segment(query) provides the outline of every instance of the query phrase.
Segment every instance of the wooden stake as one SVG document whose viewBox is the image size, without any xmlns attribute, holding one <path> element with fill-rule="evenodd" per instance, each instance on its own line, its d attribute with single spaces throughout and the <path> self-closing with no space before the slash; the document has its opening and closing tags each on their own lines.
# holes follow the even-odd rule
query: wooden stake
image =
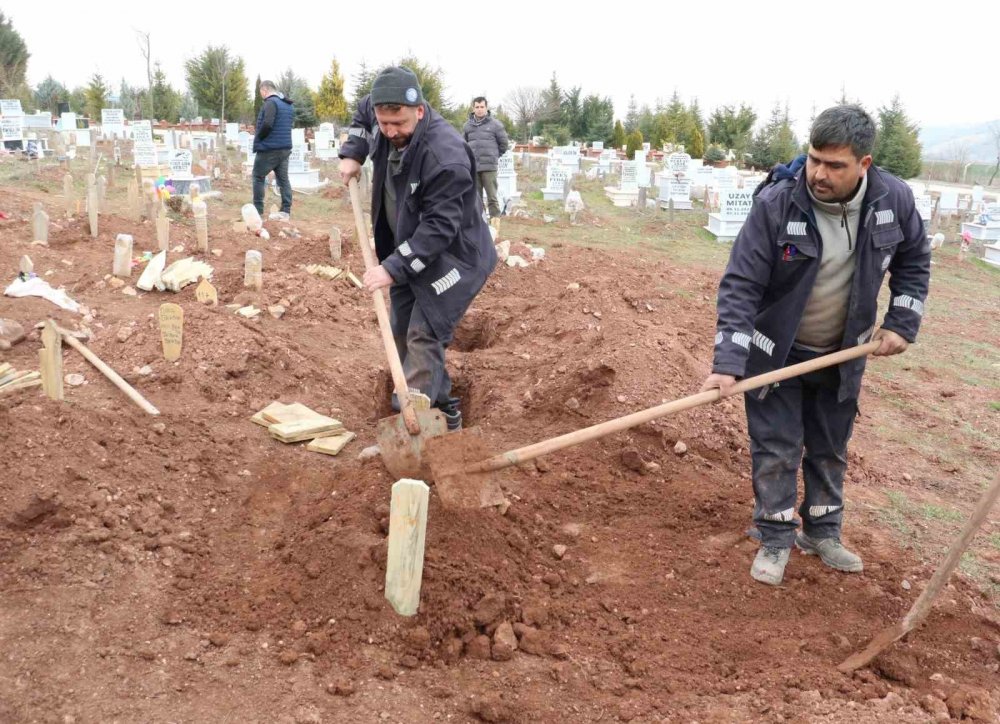
<svg viewBox="0 0 1000 724">
<path fill-rule="evenodd" d="M 402 478 L 392 486 L 389 527 L 387 564 L 384 595 L 399 615 L 412 616 L 418 612 L 424 555 L 429 493 L 429 487 L 422 481 Z"/>
<path fill-rule="evenodd" d="M 159 251 L 167 251 L 169 247 L 170 225 L 170 220 L 166 215 L 165 210 L 161 207 L 159 214 L 156 217 L 156 232 Z"/>
<path fill-rule="evenodd" d="M 43 348 L 39 350 L 39 358 L 43 392 L 52 400 L 60 401 L 64 399 L 62 352 L 61 336 L 53 320 L 47 320 L 42 331 Z"/>
<path fill-rule="evenodd" d="M 330 236 L 329 247 L 332 261 L 339 261 L 342 256 L 342 235 L 341 230 L 337 227 L 331 227 Z"/>
</svg>

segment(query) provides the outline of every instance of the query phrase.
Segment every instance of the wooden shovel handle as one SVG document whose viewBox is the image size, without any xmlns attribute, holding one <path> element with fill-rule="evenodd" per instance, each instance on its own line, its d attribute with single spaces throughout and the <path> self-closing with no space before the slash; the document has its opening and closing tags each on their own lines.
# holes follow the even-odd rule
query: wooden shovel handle
<svg viewBox="0 0 1000 724">
<path fill-rule="evenodd" d="M 468 473 L 493 471 L 534 459 L 543 455 L 614 434 L 668 415 L 717 401 L 724 396 L 719 389 L 712 389 L 566 434 L 498 455 L 465 469 Z M 726 396 L 738 394 L 870 354 L 880 347 L 880 341 L 872 341 L 865 344 L 839 351 L 743 380 L 735 384 Z"/>
<path fill-rule="evenodd" d="M 420 435 L 421 429 L 409 393 L 399 354 L 394 342 L 384 295 L 379 289 L 372 293 L 373 302 L 397 397 L 401 406 L 401 411 L 406 428 L 411 435 Z M 378 266 L 373 250 L 370 245 L 367 224 L 363 214 L 358 183 L 353 177 L 348 184 L 351 203 L 359 245 L 367 271 Z"/>
</svg>

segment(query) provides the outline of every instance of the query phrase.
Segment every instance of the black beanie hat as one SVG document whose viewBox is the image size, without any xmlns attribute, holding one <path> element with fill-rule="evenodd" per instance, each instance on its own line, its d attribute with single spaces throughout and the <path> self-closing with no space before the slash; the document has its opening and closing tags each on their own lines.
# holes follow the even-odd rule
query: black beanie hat
<svg viewBox="0 0 1000 724">
<path fill-rule="evenodd" d="M 407 106 L 417 106 L 422 105 L 423 101 L 420 85 L 415 74 L 410 70 L 404 67 L 389 67 L 382 71 L 374 80 L 371 91 L 371 101 L 375 106 L 389 104 Z"/>
</svg>

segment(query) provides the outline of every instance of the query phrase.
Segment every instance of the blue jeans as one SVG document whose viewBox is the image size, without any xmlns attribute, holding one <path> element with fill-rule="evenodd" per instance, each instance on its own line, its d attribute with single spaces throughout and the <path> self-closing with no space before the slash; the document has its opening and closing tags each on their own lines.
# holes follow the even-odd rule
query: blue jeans
<svg viewBox="0 0 1000 724">
<path fill-rule="evenodd" d="M 258 212 L 263 216 L 264 212 L 264 200 L 266 189 L 266 176 L 274 170 L 281 196 L 281 211 L 289 214 L 292 202 L 292 190 L 288 175 L 288 165 L 291 149 L 256 151 L 253 169 L 253 203 Z"/>
</svg>

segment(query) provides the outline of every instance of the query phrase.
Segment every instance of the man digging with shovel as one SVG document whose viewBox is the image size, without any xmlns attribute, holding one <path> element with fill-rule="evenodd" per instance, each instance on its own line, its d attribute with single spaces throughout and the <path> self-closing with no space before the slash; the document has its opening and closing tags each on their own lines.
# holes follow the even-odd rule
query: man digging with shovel
<svg viewBox="0 0 1000 724">
<path fill-rule="evenodd" d="M 371 210 L 377 256 L 381 264 L 366 271 L 363 280 L 369 292 L 390 286 L 392 332 L 409 389 L 423 393 L 445 415 L 448 431 L 462 428 L 460 401 L 451 395 L 451 381 L 445 366 L 445 349 L 452 339 L 456 327 L 498 260 L 474 181 L 476 170 L 473 153 L 455 129 L 424 101 L 416 74 L 404 67 L 389 67 L 376 76 L 370 95 L 361 100 L 352 120 L 348 138 L 340 153 L 340 174 L 345 185 L 360 177 L 361 165 L 369 155 L 374 167 Z M 393 395 L 393 408 L 400 411 L 399 400 Z"/>
<path fill-rule="evenodd" d="M 930 250 L 911 190 L 901 180 L 871 164 L 876 124 L 860 106 L 842 105 L 827 109 L 814 120 L 804 169 L 777 167 L 757 194 L 746 223 L 736 239 L 718 294 L 718 319 L 713 368 L 702 389 L 719 388 L 723 394 L 740 378 L 815 358 L 829 352 L 879 340 L 876 356 L 902 353 L 916 337 L 928 292 Z M 744 395 L 751 445 L 755 524 L 763 541 L 751 569 L 751 577 L 766 584 L 780 585 L 793 542 L 803 553 L 819 555 L 824 564 L 843 572 L 861 572 L 863 560 L 840 543 L 847 444 L 852 431 L 866 358 L 862 357 Z M 890 275 L 888 308 L 880 328 L 876 330 L 877 298 L 886 270 Z M 805 493 L 799 512 L 803 530 L 796 534 L 797 472 L 802 462 Z"/>
</svg>

